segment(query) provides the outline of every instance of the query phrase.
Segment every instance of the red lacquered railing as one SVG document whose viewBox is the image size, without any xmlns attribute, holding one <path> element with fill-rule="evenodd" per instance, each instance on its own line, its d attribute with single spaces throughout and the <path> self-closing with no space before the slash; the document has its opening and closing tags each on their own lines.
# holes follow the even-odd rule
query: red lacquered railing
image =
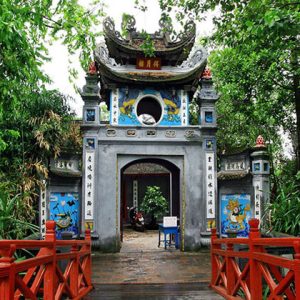
<svg viewBox="0 0 300 300">
<path fill-rule="evenodd" d="M 23 299 L 34 299 L 57 300 L 63 297 L 70 299 L 80 299 L 90 291 L 92 290 L 91 275 L 91 240 L 90 231 L 86 231 L 85 236 L 85 240 L 56 240 L 55 231 L 55 221 L 47 221 L 46 226 L 46 233 L 45 240 L 0 240 L 0 300 Z M 14 254 L 17 249 L 25 249 L 38 251 L 36 256 L 19 262 L 15 261 Z"/>
<path fill-rule="evenodd" d="M 249 238 L 218 238 L 215 229 L 212 230 L 211 245 L 211 254 L 212 276 L 210 286 L 218 293 L 227 299 L 245 299 L 249 300 L 276 299 L 300 300 L 300 238 L 262 238 L 258 228 L 259 222 L 256 218 L 249 221 L 250 229 Z M 294 250 L 292 257 L 288 258 L 273 254 L 268 253 L 271 247 L 273 251 L 278 247 L 289 247 Z M 240 250 L 236 249 L 242 247 Z"/>
</svg>

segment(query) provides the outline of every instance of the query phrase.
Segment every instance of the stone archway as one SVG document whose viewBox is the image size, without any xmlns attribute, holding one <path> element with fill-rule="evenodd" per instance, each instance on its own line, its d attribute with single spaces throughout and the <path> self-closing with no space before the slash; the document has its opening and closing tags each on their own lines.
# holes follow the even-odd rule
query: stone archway
<svg viewBox="0 0 300 300">
<path fill-rule="evenodd" d="M 120 218 L 121 240 L 123 236 L 123 224 L 128 222 L 127 207 L 136 206 L 138 207 L 142 201 L 147 185 L 155 185 L 161 188 L 162 193 L 168 202 L 169 211 L 168 215 L 173 216 L 177 216 L 180 220 L 180 168 L 173 163 L 163 158 L 146 157 L 148 158 L 138 158 L 131 161 L 121 168 L 120 201 Z"/>
</svg>

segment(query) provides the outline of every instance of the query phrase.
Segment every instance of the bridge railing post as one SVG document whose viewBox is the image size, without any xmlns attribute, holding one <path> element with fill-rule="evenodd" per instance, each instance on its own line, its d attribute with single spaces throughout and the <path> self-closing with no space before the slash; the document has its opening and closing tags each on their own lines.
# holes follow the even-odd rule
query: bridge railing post
<svg viewBox="0 0 300 300">
<path fill-rule="evenodd" d="M 44 300 L 54 300 L 55 298 L 56 284 L 57 280 L 56 275 L 56 266 L 57 262 L 56 255 L 56 239 L 55 228 L 56 224 L 55 221 L 47 221 L 46 224 L 46 231 L 45 240 L 51 242 L 51 246 L 44 249 L 45 253 L 49 254 L 47 255 L 52 255 L 52 261 L 48 264 L 45 266 L 44 285 Z"/>
<path fill-rule="evenodd" d="M 235 284 L 235 276 L 233 270 L 232 262 L 233 256 L 232 258 L 233 244 L 226 244 L 226 250 L 227 254 L 225 258 L 226 262 L 226 269 L 227 287 L 227 294 L 232 296 L 234 288 Z"/>
<path fill-rule="evenodd" d="M 254 258 L 253 254 L 255 253 L 253 252 L 261 252 L 261 246 L 256 246 L 253 241 L 253 239 L 261 237 L 259 229 L 259 220 L 257 219 L 250 219 L 249 222 L 250 227 L 249 238 L 249 252 L 250 274 L 250 289 L 251 299 L 260 300 L 262 299 L 262 276 L 259 267 L 258 263 Z"/>
<path fill-rule="evenodd" d="M 8 267 L 9 271 L 8 276 L 0 279 L 0 299 L 7 300 L 14 299 L 15 285 L 15 270 L 16 272 L 15 265 L 15 259 L 13 256 L 16 249 L 16 247 L 13 243 L 12 245 L 8 245 L 7 247 L 2 247 L 0 250 L 0 266 L 3 267 Z"/>
<path fill-rule="evenodd" d="M 216 232 L 216 228 L 212 228 L 211 231 L 211 246 L 210 250 L 211 258 L 211 282 L 210 284 L 211 286 L 214 285 L 215 282 L 217 277 L 218 271 L 218 266 L 215 257 L 215 253 L 214 255 L 213 250 L 218 249 L 220 249 L 220 245 L 216 244 L 214 244 L 214 242 L 218 237 Z"/>
<path fill-rule="evenodd" d="M 89 253 L 87 260 L 86 269 L 86 276 L 88 285 L 92 286 L 92 279 L 91 281 L 92 274 L 92 270 L 91 253 L 91 234 L 90 229 L 86 229 L 85 234 L 85 239 L 88 243 L 88 247 Z"/>
<path fill-rule="evenodd" d="M 296 300 L 300 300 L 300 241 L 295 241 L 293 247 L 294 245 L 294 250 L 295 252 L 294 257 L 295 271 L 294 269 L 295 283 L 295 288 Z"/>
<path fill-rule="evenodd" d="M 79 256 L 78 247 L 77 245 L 72 245 L 71 249 L 71 253 L 75 253 L 76 256 L 75 257 L 73 260 L 72 271 L 71 269 L 70 276 L 70 288 L 72 292 L 74 295 L 78 295 L 79 285 L 78 286 L 79 272 L 79 266 L 80 260 Z"/>
</svg>

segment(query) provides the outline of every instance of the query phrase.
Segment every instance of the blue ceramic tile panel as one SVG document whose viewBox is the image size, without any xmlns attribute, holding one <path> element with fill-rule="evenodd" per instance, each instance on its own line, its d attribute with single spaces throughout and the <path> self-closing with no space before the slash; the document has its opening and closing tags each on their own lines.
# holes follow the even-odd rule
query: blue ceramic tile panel
<svg viewBox="0 0 300 300">
<path fill-rule="evenodd" d="M 255 169 L 252 171 L 259 172 L 260 170 L 260 163 L 258 162 L 259 163 L 254 163 L 253 168 Z"/>
<path fill-rule="evenodd" d="M 118 105 L 119 107 L 119 117 L 118 124 L 121 125 L 138 125 L 140 124 L 135 113 L 135 103 L 137 98 L 139 94 L 139 90 L 135 89 L 131 89 L 127 90 L 123 88 L 120 88 L 119 91 Z"/>
<path fill-rule="evenodd" d="M 215 143 L 214 139 L 205 139 L 205 149 L 208 150 L 214 150 L 214 141 Z"/>
<path fill-rule="evenodd" d="M 222 195 L 221 200 L 221 234 L 227 234 L 227 231 L 233 231 L 237 232 L 237 237 L 244 237 L 248 236 L 249 232 L 249 226 L 248 221 L 252 216 L 250 200 L 250 194 L 225 194 L 227 195 Z"/>
<path fill-rule="evenodd" d="M 119 91 L 118 103 L 119 109 L 119 114 L 118 125 L 141 125 L 136 115 L 135 107 L 137 98 L 142 95 L 152 95 L 157 96 L 158 94 L 162 98 L 163 102 L 164 113 L 160 121 L 157 125 L 168 126 L 181 126 L 181 103 L 180 90 L 174 94 L 170 91 L 166 90 L 162 90 L 146 89 L 145 90 L 131 89 L 120 88 Z M 185 104 L 188 106 L 188 103 Z"/>
<path fill-rule="evenodd" d="M 78 193 L 51 193 L 50 198 L 50 220 L 55 220 L 57 225 L 56 228 L 56 235 L 58 239 L 61 239 L 61 233 L 67 231 L 71 231 L 75 234 L 79 234 L 79 197 Z"/>
<path fill-rule="evenodd" d="M 213 123 L 213 112 L 209 111 L 206 111 L 205 114 L 205 122 L 208 123 Z"/>
<path fill-rule="evenodd" d="M 177 126 L 181 125 L 181 109 L 180 111 L 181 105 L 181 100 L 179 95 L 177 91 L 174 96 L 171 91 L 163 90 L 161 90 L 160 93 L 164 103 L 164 114 L 162 119 L 159 125 L 170 126 Z"/>
<path fill-rule="evenodd" d="M 95 139 L 93 138 L 86 138 L 85 148 L 87 149 L 91 149 L 91 150 L 95 149 Z"/>
<path fill-rule="evenodd" d="M 91 122 L 95 121 L 95 109 L 87 109 L 86 112 L 86 121 L 91 121 Z"/>
</svg>

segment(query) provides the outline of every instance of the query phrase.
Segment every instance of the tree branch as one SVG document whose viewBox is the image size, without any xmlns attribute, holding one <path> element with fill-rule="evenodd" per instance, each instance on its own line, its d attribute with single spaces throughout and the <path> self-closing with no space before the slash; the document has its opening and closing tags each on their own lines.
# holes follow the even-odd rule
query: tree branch
<svg viewBox="0 0 300 300">
<path fill-rule="evenodd" d="M 47 20 L 51 22 L 56 24 L 57 25 L 61 27 L 61 23 L 58 22 L 46 16 L 42 16 L 42 18 Z"/>
<path fill-rule="evenodd" d="M 279 6 L 280 7 L 282 7 L 280 8 L 288 6 L 299 5 L 300 3 L 300 2 L 294 2 L 290 3 L 286 3 Z"/>
</svg>

